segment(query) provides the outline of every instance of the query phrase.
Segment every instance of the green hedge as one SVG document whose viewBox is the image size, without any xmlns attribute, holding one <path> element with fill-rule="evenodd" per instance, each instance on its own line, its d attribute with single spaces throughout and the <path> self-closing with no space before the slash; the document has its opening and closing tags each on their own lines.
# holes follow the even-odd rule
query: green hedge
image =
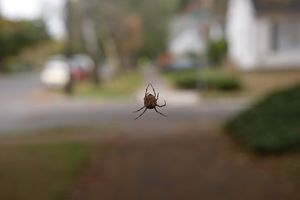
<svg viewBox="0 0 300 200">
<path fill-rule="evenodd" d="M 300 148 L 300 85 L 291 89 L 275 93 L 255 105 L 255 106 L 241 114 L 227 124 L 227 128 L 231 134 L 237 138 L 250 149 L 255 151 L 266 152 L 279 153 L 298 148 Z"/>
<path fill-rule="evenodd" d="M 241 84 L 240 80 L 236 77 L 219 71 L 203 71 L 199 73 L 195 70 L 183 70 L 185 71 L 180 71 L 170 72 L 166 73 L 167 78 L 177 87 L 183 89 L 194 89 L 197 87 L 197 83 L 199 82 L 207 85 L 209 89 L 216 90 L 236 90 L 241 88 Z"/>
</svg>

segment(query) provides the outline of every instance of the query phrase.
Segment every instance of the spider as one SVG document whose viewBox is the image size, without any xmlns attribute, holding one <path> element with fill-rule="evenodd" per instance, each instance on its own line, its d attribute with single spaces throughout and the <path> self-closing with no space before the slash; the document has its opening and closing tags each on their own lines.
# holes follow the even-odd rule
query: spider
<svg viewBox="0 0 300 200">
<path fill-rule="evenodd" d="M 156 96 L 156 94 L 155 90 L 151 83 L 149 83 L 146 89 L 144 99 L 144 106 L 136 111 L 133 112 L 135 113 L 141 111 L 143 109 L 145 110 L 136 118 L 134 119 L 136 120 L 142 116 L 146 111 L 148 109 L 153 109 L 159 114 L 165 117 L 168 117 L 162 113 L 158 111 L 156 107 L 164 107 L 166 106 L 166 101 L 164 101 L 165 103 L 162 105 L 158 105 L 157 102 L 159 96 L 159 92 Z M 148 94 L 148 89 L 150 85 L 153 90 L 154 95 L 149 93 Z"/>
</svg>

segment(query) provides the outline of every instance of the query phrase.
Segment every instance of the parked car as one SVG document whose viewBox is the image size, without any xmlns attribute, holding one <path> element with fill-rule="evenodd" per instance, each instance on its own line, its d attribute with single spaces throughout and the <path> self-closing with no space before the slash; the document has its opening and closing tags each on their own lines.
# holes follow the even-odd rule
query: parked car
<svg viewBox="0 0 300 200">
<path fill-rule="evenodd" d="M 71 71 L 71 75 L 74 80 L 85 80 L 89 78 L 93 72 L 94 64 L 93 60 L 88 56 L 83 54 L 76 54 L 69 60 Z"/>
<path fill-rule="evenodd" d="M 63 56 L 54 56 L 56 57 L 51 57 L 45 64 L 40 76 L 40 81 L 41 79 L 42 84 L 49 88 L 54 88 L 61 89 L 65 87 L 69 83 L 71 78 L 70 74 L 70 70 L 69 63 Z"/>
<path fill-rule="evenodd" d="M 42 83 L 49 88 L 65 88 L 70 81 L 79 81 L 89 79 L 92 74 L 94 67 L 94 63 L 92 59 L 88 56 L 84 54 L 76 54 L 70 58 L 66 58 L 66 57 L 62 55 L 58 55 L 50 57 L 46 62 L 40 78 Z"/>
</svg>

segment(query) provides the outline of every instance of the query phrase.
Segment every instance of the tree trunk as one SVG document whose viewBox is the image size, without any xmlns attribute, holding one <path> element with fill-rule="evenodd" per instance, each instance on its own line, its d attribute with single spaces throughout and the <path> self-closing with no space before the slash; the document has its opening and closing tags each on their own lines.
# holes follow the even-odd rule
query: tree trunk
<svg viewBox="0 0 300 200">
<path fill-rule="evenodd" d="M 109 30 L 108 27 L 103 25 L 102 27 L 103 27 L 100 35 L 100 39 L 103 46 L 103 48 L 105 52 L 105 54 L 108 60 L 108 62 L 114 73 L 115 76 L 121 72 L 121 63 L 119 54 L 115 40 L 111 35 Z"/>
<path fill-rule="evenodd" d="M 87 17 L 83 20 L 82 27 L 82 33 L 85 47 L 88 52 L 92 57 L 94 61 L 94 65 L 93 72 L 92 80 L 95 85 L 98 85 L 100 82 L 99 72 L 100 58 L 100 49 L 99 47 L 97 33 L 96 28 L 92 19 L 88 17 Z"/>
</svg>

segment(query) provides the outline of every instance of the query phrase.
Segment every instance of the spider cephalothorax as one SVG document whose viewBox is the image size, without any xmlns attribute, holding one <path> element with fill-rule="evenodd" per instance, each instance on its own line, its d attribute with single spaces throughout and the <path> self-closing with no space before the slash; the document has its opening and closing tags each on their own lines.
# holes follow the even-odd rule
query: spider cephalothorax
<svg viewBox="0 0 300 200">
<path fill-rule="evenodd" d="M 163 105 L 159 105 L 158 106 L 157 101 L 159 97 L 159 92 L 156 96 L 156 93 L 154 87 L 149 83 L 146 89 L 144 99 L 144 106 L 138 110 L 137 111 L 133 111 L 135 112 L 133 113 L 141 111 L 143 109 L 145 110 L 135 119 L 137 119 L 143 115 L 146 111 L 148 109 L 153 109 L 159 114 L 165 117 L 168 117 L 162 113 L 158 111 L 156 107 L 162 107 L 166 106 L 166 100 L 165 103 Z M 150 85 L 151 86 L 153 90 L 153 94 L 148 93 L 148 89 Z"/>
</svg>

